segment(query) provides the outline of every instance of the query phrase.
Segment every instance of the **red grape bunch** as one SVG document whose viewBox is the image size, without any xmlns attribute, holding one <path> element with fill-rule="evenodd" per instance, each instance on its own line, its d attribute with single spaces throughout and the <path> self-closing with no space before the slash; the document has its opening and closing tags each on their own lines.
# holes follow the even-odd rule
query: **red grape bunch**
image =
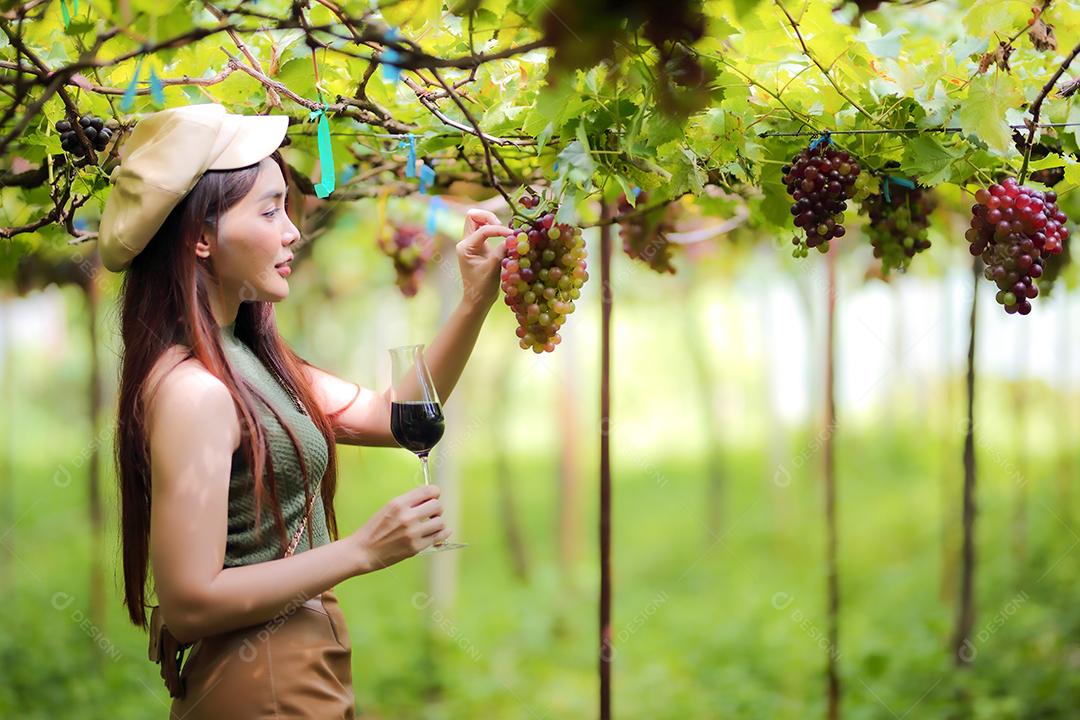
<svg viewBox="0 0 1080 720">
<path fill-rule="evenodd" d="M 848 199 L 853 195 L 853 188 L 860 171 L 857 161 L 847 152 L 839 150 L 825 142 L 814 147 L 804 149 L 794 156 L 789 164 L 782 166 L 783 178 L 788 193 L 794 201 L 791 210 L 796 226 L 804 229 L 806 236 L 805 242 L 793 237 L 794 256 L 806 257 L 809 247 L 816 247 L 822 252 L 827 252 L 830 238 L 842 237 L 846 232 L 843 222 Z"/>
<path fill-rule="evenodd" d="M 1070 235 L 1065 227 L 1066 215 L 1057 207 L 1057 193 L 1040 191 L 1020 185 L 1011 177 L 976 192 L 970 229 L 965 234 L 972 255 L 980 256 L 986 265 L 984 276 L 995 282 L 999 290 L 995 298 L 1009 314 L 1027 315 L 1031 310 L 1031 301 L 1040 294 L 1034 280 L 1043 275 L 1044 264 L 1049 257 L 1061 253 Z"/>
<path fill-rule="evenodd" d="M 672 252 L 675 247 L 666 234 L 673 230 L 673 216 L 676 204 L 672 203 L 649 212 L 635 214 L 620 223 L 619 234 L 623 241 L 624 252 L 633 259 L 642 261 L 655 271 L 661 273 L 675 273 L 676 269 L 672 264 Z M 632 213 L 635 208 L 630 205 L 624 194 L 619 199 L 618 214 Z M 641 191 L 636 198 L 638 208 L 647 201 L 647 194 Z"/>
<path fill-rule="evenodd" d="M 96 152 L 104 151 L 111 136 L 118 124 L 113 119 L 107 124 L 99 117 L 89 114 L 85 114 L 77 121 Z M 61 146 L 65 152 L 81 157 L 86 156 L 86 150 L 76 133 L 71 120 L 65 119 L 58 121 L 55 125 L 56 130 L 60 133 Z"/>
<path fill-rule="evenodd" d="M 431 258 L 434 248 L 433 239 L 419 227 L 408 224 L 399 224 L 394 227 L 386 226 L 378 242 L 379 249 L 392 259 L 396 275 L 396 283 L 402 293 L 407 297 L 412 297 L 417 294 L 427 261 Z"/>
<path fill-rule="evenodd" d="M 517 232 L 506 239 L 506 255 L 502 260 L 501 283 L 505 302 L 514 312 L 519 325 L 516 331 L 521 349 L 532 349 L 535 353 L 550 352 L 562 341 L 558 331 L 575 309 L 574 301 L 581 297 L 581 288 L 589 276 L 586 267 L 587 252 L 580 228 L 555 222 L 555 215 L 549 212 L 535 219 L 510 226 Z"/>
<path fill-rule="evenodd" d="M 891 182 L 888 201 L 883 194 L 873 194 L 862 203 L 870 220 L 867 229 L 873 248 L 874 257 L 881 259 L 883 272 L 887 275 L 893 269 L 906 270 L 915 255 L 932 246 L 928 238 L 929 214 L 936 206 L 937 202 L 933 193 L 920 187 L 908 188 Z"/>
</svg>

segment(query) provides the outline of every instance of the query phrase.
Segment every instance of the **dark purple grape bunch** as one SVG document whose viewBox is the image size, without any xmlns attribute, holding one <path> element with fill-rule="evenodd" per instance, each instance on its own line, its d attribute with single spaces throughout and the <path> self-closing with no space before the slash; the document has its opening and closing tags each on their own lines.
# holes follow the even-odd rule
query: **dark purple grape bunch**
<svg viewBox="0 0 1080 720">
<path fill-rule="evenodd" d="M 874 257 L 881 260 L 883 273 L 887 275 L 892 269 L 906 270 L 915 255 L 930 248 L 931 243 L 928 237 L 929 215 L 938 204 L 933 191 L 916 186 L 908 187 L 891 181 L 887 176 L 883 181 L 883 193 L 868 196 L 861 204 L 870 219 L 866 230 L 872 243 Z"/>
<path fill-rule="evenodd" d="M 505 302 L 515 314 L 518 325 L 516 332 L 521 349 L 532 349 L 535 353 L 552 352 L 562 340 L 559 329 L 576 309 L 574 301 L 580 298 L 582 285 L 588 280 L 585 242 L 580 228 L 566 224 L 555 223 L 555 213 L 549 212 L 531 220 L 515 220 L 510 227 L 516 232 L 505 240 L 505 256 L 501 262 L 501 285 Z"/>
<path fill-rule="evenodd" d="M 77 122 L 97 153 L 104 151 L 117 126 L 116 120 L 111 120 L 107 124 L 102 118 L 89 114 L 83 114 Z M 86 150 L 78 136 L 71 120 L 63 119 L 56 123 L 55 128 L 60 133 L 61 145 L 64 151 L 78 157 L 86 157 Z"/>
<path fill-rule="evenodd" d="M 674 230 L 674 215 L 677 211 L 676 203 L 672 203 L 648 212 L 639 212 L 619 223 L 619 233 L 623 243 L 623 250 L 631 258 L 647 264 L 654 272 L 675 274 L 676 270 L 672 262 L 674 244 L 667 235 Z M 623 193 L 619 198 L 618 211 L 619 215 L 628 215 L 635 210 Z M 648 202 L 647 192 L 640 192 L 636 198 L 637 209 Z"/>
<path fill-rule="evenodd" d="M 794 237 L 795 257 L 806 257 L 809 248 L 818 248 L 820 252 L 828 252 L 829 239 L 842 237 L 846 231 L 843 221 L 848 199 L 853 195 L 855 181 L 861 172 L 858 163 L 848 152 L 833 147 L 826 137 L 824 141 L 814 144 L 795 155 L 790 162 L 782 167 L 783 181 L 794 202 L 791 209 L 795 225 L 805 231 L 805 240 Z"/>
<path fill-rule="evenodd" d="M 975 193 L 976 204 L 972 208 L 971 228 L 965 234 L 972 255 L 981 257 L 986 266 L 983 276 L 996 283 L 999 290 L 995 299 L 1010 314 L 1028 315 L 1032 310 L 1031 302 L 1040 292 L 1034 281 L 1042 276 L 1047 259 L 1062 252 L 1068 240 L 1067 217 L 1057 206 L 1057 194 L 1051 191 L 1045 192 L 1020 185 L 1011 177 Z"/>
</svg>

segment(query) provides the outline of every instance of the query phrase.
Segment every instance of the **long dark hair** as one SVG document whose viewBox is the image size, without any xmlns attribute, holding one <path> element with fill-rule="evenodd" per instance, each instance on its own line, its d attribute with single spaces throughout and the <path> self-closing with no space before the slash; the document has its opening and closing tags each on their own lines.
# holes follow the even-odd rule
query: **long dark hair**
<svg viewBox="0 0 1080 720">
<path fill-rule="evenodd" d="M 241 418 L 241 452 L 252 470 L 257 530 L 264 502 L 269 501 L 282 549 L 287 545 L 286 530 L 265 433 L 253 400 L 262 396 L 232 368 L 223 350 L 207 290 L 213 279 L 212 264 L 196 256 L 195 247 L 207 220 L 215 221 L 250 191 L 259 172 L 259 164 L 233 170 L 207 171 L 172 212 L 147 246 L 133 260 L 122 281 L 120 319 L 123 343 L 119 390 L 116 458 L 119 480 L 125 606 L 134 625 L 147 627 L 146 600 L 148 579 L 151 502 L 151 469 L 145 410 L 151 398 L 145 394 L 147 378 L 155 364 L 170 347 L 179 344 L 189 349 L 185 358 L 197 358 L 208 371 L 226 384 Z M 331 418 L 320 409 L 301 366 L 312 365 L 292 351 L 277 332 L 273 302 L 251 301 L 241 303 L 234 325 L 235 336 L 247 344 L 306 410 L 327 441 L 329 460 L 320 485 L 327 526 L 333 539 L 339 537 L 333 502 L 336 486 L 336 447 Z M 309 473 L 296 436 L 285 421 L 281 423 L 291 439 L 301 463 L 306 498 L 311 493 Z M 291 175 L 278 150 L 271 155 L 289 185 Z"/>
</svg>

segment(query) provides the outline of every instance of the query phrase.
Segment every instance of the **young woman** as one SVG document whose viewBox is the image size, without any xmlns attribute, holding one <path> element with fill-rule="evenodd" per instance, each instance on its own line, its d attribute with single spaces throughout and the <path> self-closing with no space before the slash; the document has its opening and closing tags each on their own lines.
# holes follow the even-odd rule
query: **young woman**
<svg viewBox="0 0 1080 720">
<path fill-rule="evenodd" d="M 437 486 L 418 487 L 393 500 L 351 534 L 339 537 L 333 503 L 336 484 L 335 443 L 393 446 L 388 397 L 338 378 L 298 357 L 277 333 L 273 304 L 288 298 L 291 248 L 301 235 L 287 216 L 287 169 L 278 151 L 288 125 L 285 116 L 231 116 L 215 104 L 170 109 L 143 118 L 127 141 L 102 218 L 98 248 L 107 269 L 125 272 L 121 312 L 123 345 L 117 441 L 126 608 L 133 623 L 146 628 L 149 570 L 159 604 L 151 619 L 151 657 L 160 660 L 176 718 L 352 717 L 351 644 L 332 588 L 343 580 L 389 566 L 447 537 Z M 501 252 L 486 242 L 510 234 L 491 212 L 470 210 L 457 254 L 464 288 L 463 301 L 424 354 L 441 398 L 448 397 L 462 372 L 486 315 L 497 297 Z"/>
</svg>

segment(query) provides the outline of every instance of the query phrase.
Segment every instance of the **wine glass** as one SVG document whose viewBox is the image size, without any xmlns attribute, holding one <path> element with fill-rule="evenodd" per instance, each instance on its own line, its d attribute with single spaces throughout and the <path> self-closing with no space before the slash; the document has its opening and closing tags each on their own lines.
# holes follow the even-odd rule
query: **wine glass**
<svg viewBox="0 0 1080 720">
<path fill-rule="evenodd" d="M 424 344 L 417 344 L 391 348 L 392 373 L 391 394 L 391 431 L 398 444 L 416 454 L 421 462 L 425 485 L 430 484 L 428 464 L 428 456 L 431 450 L 443 436 L 445 427 L 443 413 L 436 389 L 423 356 Z M 424 549 L 424 553 L 463 548 L 468 544 L 442 542 Z"/>
</svg>

